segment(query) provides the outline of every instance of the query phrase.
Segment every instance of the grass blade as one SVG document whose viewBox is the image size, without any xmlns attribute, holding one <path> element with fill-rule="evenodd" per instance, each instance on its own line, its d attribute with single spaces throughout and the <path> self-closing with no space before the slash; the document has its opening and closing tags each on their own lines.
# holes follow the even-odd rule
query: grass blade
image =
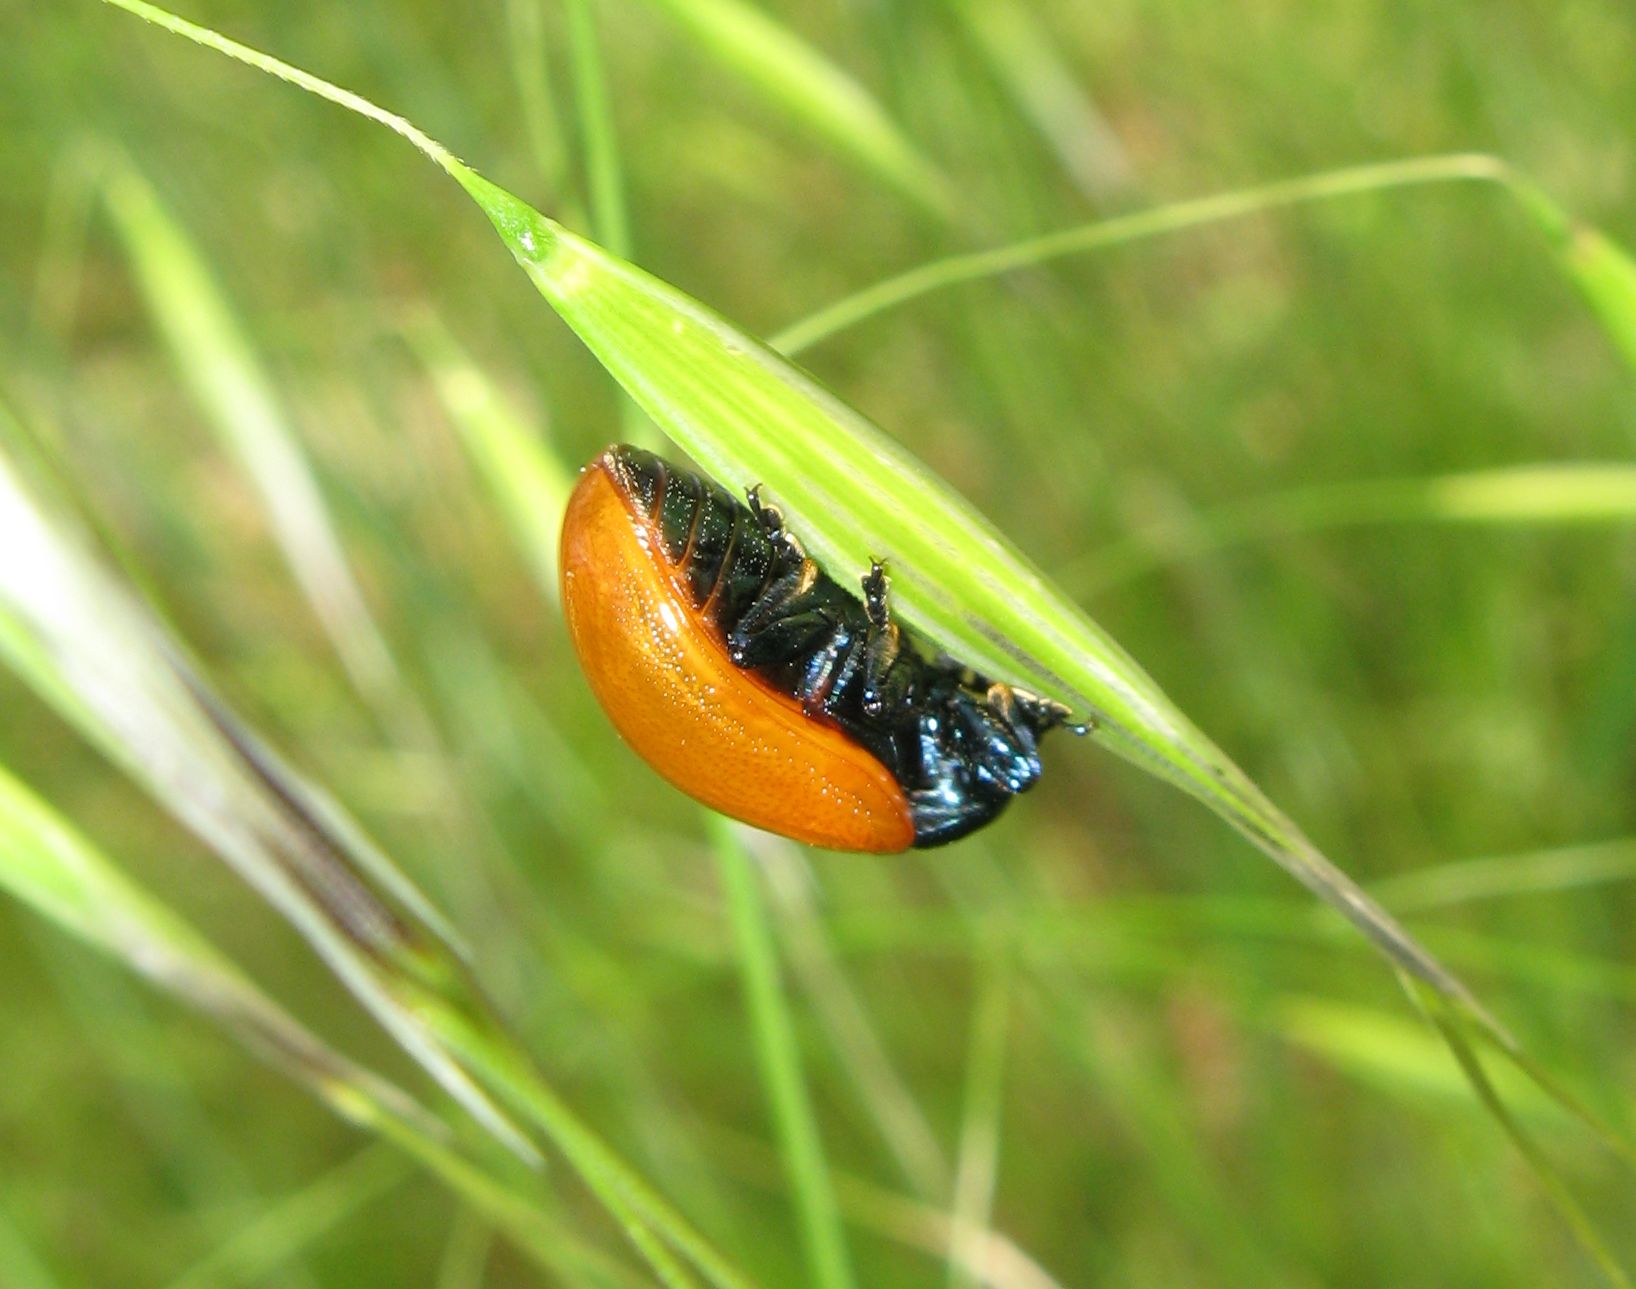
<svg viewBox="0 0 1636 1289">
<path fill-rule="evenodd" d="M 631 237 L 617 133 L 608 96 L 591 0 L 567 0 L 569 38 L 575 73 L 575 94 L 586 161 L 592 223 L 599 239 L 622 254 L 629 254 Z"/>
<path fill-rule="evenodd" d="M 546 297 L 662 430 L 716 477 L 741 489 L 760 482 L 789 515 L 820 562 L 833 569 L 866 569 L 874 556 L 888 560 L 898 614 L 946 649 L 984 672 L 1057 699 L 1095 722 L 1095 734 L 1115 751 L 1173 782 L 1217 811 L 1316 894 L 1338 907 L 1398 963 L 1452 996 L 1465 992 L 1433 959 L 1319 852 L 1202 733 L 1181 714 L 1128 655 L 1060 592 L 972 507 L 875 427 L 807 375 L 686 296 L 575 236 L 475 176 L 467 184 Z"/>
<path fill-rule="evenodd" d="M 63 1289 L 64 1282 L 56 1277 L 42 1257 L 30 1247 L 5 1210 L 0 1207 L 0 1277 L 13 1289 Z"/>
<path fill-rule="evenodd" d="M 955 1234 L 949 1251 L 949 1289 L 964 1289 L 974 1283 L 969 1270 L 973 1250 L 961 1248 L 962 1241 L 979 1245 L 990 1235 L 999 1151 L 1008 1022 L 1007 969 L 1002 959 L 982 962 L 969 1041 L 964 1113 L 952 1215 Z"/>
<path fill-rule="evenodd" d="M 518 547 L 527 558 L 541 591 L 554 600 L 559 595 L 558 556 L 561 516 L 573 484 L 573 473 L 549 452 L 515 406 L 511 406 L 437 318 L 425 312 L 408 324 L 406 335 L 465 448 L 498 503 Z"/>
<path fill-rule="evenodd" d="M 181 659 L 180 652 L 131 598 L 71 540 L 65 539 L 4 458 L 0 459 L 0 542 L 13 556 L 0 566 L 0 653 L 68 720 L 125 767 L 295 925 L 353 992 L 448 1090 L 525 1157 L 534 1154 L 492 1105 L 435 1045 L 398 991 L 398 979 L 424 980 L 428 968 L 460 980 L 459 955 L 448 946 L 447 929 L 407 882 L 311 786 L 301 783 L 224 711 Z M 373 892 L 363 874 L 381 882 L 390 898 Z"/>
<path fill-rule="evenodd" d="M 1405 980 L 1406 988 L 1421 1005 L 1458 1062 L 1469 1085 L 1476 1090 L 1485 1109 L 1500 1124 L 1544 1190 L 1610 1285 L 1620 1289 L 1630 1289 L 1633 1283 L 1608 1246 L 1592 1218 L 1586 1212 L 1560 1174 L 1497 1091 L 1465 1033 L 1467 1018 L 1449 1008 L 1446 999 L 1428 992 L 1416 982 Z"/>
<path fill-rule="evenodd" d="M 1055 588 L 974 509 L 883 433 L 803 372 L 690 297 L 575 235 L 469 169 L 410 123 L 322 80 L 136 0 L 107 1 L 384 124 L 415 144 L 467 190 L 551 305 L 664 432 L 722 482 L 742 488 L 760 482 L 789 514 L 817 558 L 833 570 L 864 569 L 876 554 L 891 560 L 896 608 L 910 624 L 979 669 L 1058 699 L 1095 722 L 1099 741 L 1203 802 L 1323 901 L 1341 912 L 1403 973 L 1426 984 L 1537 1080 L 1542 1077 L 1511 1037 L 1440 963 L 1310 842 L 1237 766 L 1181 713 L 1123 650 Z M 1322 195 L 1453 178 L 1513 181 L 1504 163 L 1481 156 L 1423 159 L 1318 176 L 1135 217 L 1122 230 L 1129 237 Z M 1109 236 L 1081 230 L 1045 243 L 1050 252 L 1065 255 Z M 967 259 L 966 279 L 988 272 Z M 489 1076 L 514 1073 L 503 1061 Z"/>
<path fill-rule="evenodd" d="M 254 1283 L 266 1279 L 299 1250 L 402 1183 L 411 1174 L 407 1161 L 395 1152 L 378 1146 L 367 1148 L 296 1193 L 273 1203 L 230 1239 L 171 1281 L 164 1289 L 207 1289 L 224 1284 Z"/>
<path fill-rule="evenodd" d="M 831 1187 L 820 1135 L 806 1087 L 795 1033 L 782 983 L 774 940 L 751 857 L 727 821 L 717 816 L 713 821 L 719 874 L 727 897 L 762 1079 L 771 1102 L 789 1183 L 796 1196 L 812 1283 L 820 1289 L 848 1289 L 855 1284 L 837 1204 Z"/>
<path fill-rule="evenodd" d="M 13 557 L 0 563 L 0 651 L 25 680 L 145 786 L 290 921 L 381 1025 L 497 1139 L 526 1161 L 538 1161 L 538 1150 L 490 1094 L 509 1100 L 558 1144 L 668 1285 L 692 1284 L 664 1246 L 679 1247 L 720 1285 L 744 1283 L 697 1233 L 602 1143 L 547 1086 L 534 1063 L 495 1016 L 442 919 L 337 806 L 292 772 L 213 695 L 182 658 L 181 650 L 108 575 L 63 533 L 0 455 L 0 543 Z"/>
<path fill-rule="evenodd" d="M 948 0 L 952 12 L 966 30 L 1007 93 L 1056 156 L 1066 174 L 1085 197 L 1101 202 L 1129 187 L 1132 179 L 1130 161 L 1118 136 L 1067 67 L 1041 20 L 1048 16 L 1014 0 Z"/>
<path fill-rule="evenodd" d="M 1601 321 L 1604 329 L 1632 368 L 1636 370 L 1636 262 L 1623 248 L 1595 229 L 1580 225 L 1574 228 L 1560 250 L 1563 263 Z"/>
<path fill-rule="evenodd" d="M 70 825 L 0 766 L 0 886 L 45 918 L 217 1021 L 249 1048 L 307 1088 L 340 1116 L 394 1144 L 483 1213 L 543 1267 L 572 1271 L 599 1264 L 601 1257 L 581 1244 L 540 1201 L 453 1146 L 447 1126 L 395 1087 L 335 1052 L 251 984 L 212 944 L 129 878 Z"/>
<path fill-rule="evenodd" d="M 1164 566 L 1236 545 L 1267 541 L 1295 533 L 1365 525 L 1411 523 L 1510 527 L 1636 524 L 1636 467 L 1610 462 L 1530 465 L 1421 478 L 1358 481 L 1287 491 L 1234 503 L 1179 521 L 1138 530 L 1057 571 L 1060 581 L 1087 595 L 1145 576 Z"/>
<path fill-rule="evenodd" d="M 204 260 L 139 171 L 121 159 L 109 159 L 103 185 L 106 204 L 150 310 L 175 359 L 178 370 L 260 497 L 285 558 L 359 692 L 389 712 L 401 698 L 395 665 L 348 564 L 296 435 L 224 294 Z"/>
<path fill-rule="evenodd" d="M 1573 219 L 1532 181 L 1498 157 L 1478 152 L 1401 159 L 1338 169 L 1174 203 L 1082 225 L 995 248 L 951 256 L 919 265 L 841 299 L 776 334 L 769 343 L 781 352 L 792 356 L 847 328 L 937 291 L 991 278 L 1049 262 L 1276 209 L 1408 187 L 1473 182 L 1495 185 L 1514 199 L 1549 244 L 1560 267 L 1591 304 L 1616 348 L 1636 368 L 1636 262 L 1612 240 Z"/>
<path fill-rule="evenodd" d="M 795 120 L 843 156 L 940 219 L 952 216 L 953 206 L 948 181 L 855 79 L 746 0 L 649 0 L 681 23 L 705 51 L 756 89 L 774 109 Z"/>
<path fill-rule="evenodd" d="M 1060 592 L 969 504 L 885 434 L 802 371 L 692 298 L 560 226 L 470 169 L 414 125 L 341 88 L 139 0 L 105 1 L 387 126 L 407 139 L 466 188 L 545 298 L 663 431 L 718 479 L 742 489 L 759 482 L 790 515 L 818 559 L 833 569 L 865 569 L 876 554 L 891 561 L 895 608 L 910 624 L 978 669 L 1060 700 L 1096 722 L 1096 735 L 1116 751 L 1201 799 L 1323 900 L 1340 910 L 1399 966 L 1469 1007 L 1509 1043 L 1459 983 L 1311 843 L 1228 758 L 1181 714 L 1128 655 Z M 1377 167 L 1221 198 L 1163 217 L 1177 227 L 1267 205 L 1269 190 L 1284 201 L 1309 199 L 1316 191 L 1347 191 L 1451 176 L 1494 178 L 1492 158 L 1459 157 Z"/>
</svg>

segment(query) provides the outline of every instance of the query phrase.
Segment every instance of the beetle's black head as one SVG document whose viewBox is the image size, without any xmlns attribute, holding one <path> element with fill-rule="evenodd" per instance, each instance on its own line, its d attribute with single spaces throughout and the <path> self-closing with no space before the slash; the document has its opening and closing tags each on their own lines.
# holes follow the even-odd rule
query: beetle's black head
<svg viewBox="0 0 1636 1289">
<path fill-rule="evenodd" d="M 943 670 L 905 715 L 913 725 L 915 773 L 909 793 L 918 849 L 942 845 L 969 834 L 999 816 L 1012 797 L 1033 787 L 1043 771 L 1037 744 L 1047 731 L 1067 723 L 1069 712 L 1062 706 L 1001 684 L 988 684 L 968 671 Z"/>
</svg>

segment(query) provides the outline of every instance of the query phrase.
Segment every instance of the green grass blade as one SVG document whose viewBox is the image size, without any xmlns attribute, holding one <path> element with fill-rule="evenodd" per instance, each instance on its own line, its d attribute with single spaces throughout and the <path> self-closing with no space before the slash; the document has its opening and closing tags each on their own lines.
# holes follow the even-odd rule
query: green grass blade
<svg viewBox="0 0 1636 1289">
<path fill-rule="evenodd" d="M 1468 991 L 1314 846 L 1227 757 L 1181 714 L 1127 654 L 1061 593 L 969 504 L 892 440 L 812 378 L 690 297 L 565 229 L 476 173 L 407 121 L 320 79 L 137 0 L 105 1 L 380 122 L 409 140 L 465 187 L 547 300 L 662 430 L 719 480 L 742 489 L 759 482 L 788 513 L 818 559 L 832 569 L 865 569 L 876 555 L 890 560 L 895 608 L 909 623 L 976 668 L 1059 700 L 1095 721 L 1099 740 L 1203 801 L 1317 895 L 1344 913 L 1398 965 L 1477 1011 Z M 1369 168 L 1275 188 L 1284 201 L 1309 198 L 1317 190 L 1349 191 L 1382 186 L 1383 173 L 1401 183 L 1425 181 L 1427 173 L 1493 177 L 1493 159 L 1467 157 Z M 1223 207 L 1262 208 L 1269 189 L 1208 202 L 1211 210 L 1166 216 L 1179 227 L 1217 217 Z"/>
<path fill-rule="evenodd" d="M 1539 851 L 1462 860 L 1428 867 L 1371 885 L 1373 892 L 1399 908 L 1426 909 L 1460 906 L 1479 901 L 1524 897 L 1591 886 L 1636 881 L 1636 839 L 1623 838 Z"/>
<path fill-rule="evenodd" d="M 564 192 L 568 152 L 553 92 L 544 23 L 543 0 L 506 0 L 507 48 L 528 140 L 548 193 Z"/>
<path fill-rule="evenodd" d="M 215 701 L 182 659 L 181 651 L 118 583 L 92 561 L 37 502 L 0 454 L 0 542 L 12 557 L 0 564 L 0 653 L 58 711 L 143 784 L 291 922 L 381 1023 L 483 1122 L 527 1157 L 534 1153 L 485 1097 L 435 1045 L 401 993 L 403 983 L 439 974 L 449 982 L 461 981 L 464 969 L 440 919 L 389 862 L 310 785 L 302 783 Z"/>
<path fill-rule="evenodd" d="M 804 373 L 691 298 L 566 230 L 470 170 L 408 122 L 318 79 L 135 0 L 107 1 L 377 120 L 415 143 L 468 191 L 549 302 L 664 432 L 723 483 L 742 488 L 760 482 L 786 510 L 817 558 L 833 570 L 864 569 L 874 554 L 891 560 L 895 605 L 909 623 L 980 670 L 1057 698 L 1096 722 L 1096 736 L 1112 749 L 1198 798 L 1364 934 L 1393 964 L 1442 995 L 1530 1073 L 1534 1071 L 1512 1038 L 1444 967 L 1311 843 L 1293 822 L 1170 702 L 1128 655 L 1049 582 L 969 505 L 885 435 Z M 1320 195 L 1453 178 L 1508 180 L 1511 173 L 1491 157 L 1429 158 L 1314 177 L 1138 217 L 1124 228 L 1125 238 Z M 1052 254 L 1069 254 L 1108 234 L 1074 232 L 1044 246 Z M 991 271 L 993 260 L 965 265 L 966 279 Z M 1038 262 L 1040 243 L 1015 263 Z"/>
<path fill-rule="evenodd" d="M 64 1289 L 64 1282 L 56 1276 L 43 1258 L 31 1248 L 4 1209 L 0 1207 L 0 1281 L 15 1289 Z"/>
<path fill-rule="evenodd" d="M 107 206 L 155 322 L 168 343 L 181 374 L 222 441 L 239 461 L 261 498 L 281 550 L 355 684 L 366 697 L 389 708 L 396 702 L 398 677 L 389 652 L 347 562 L 296 435 L 225 296 L 199 252 L 160 202 L 151 186 L 128 162 L 109 160 L 103 188 Z"/>
<path fill-rule="evenodd" d="M 817 559 L 830 569 L 866 569 L 874 556 L 888 560 L 896 612 L 940 645 L 984 672 L 1057 699 L 1095 722 L 1095 735 L 1118 752 L 1207 803 L 1318 895 L 1342 910 L 1397 962 L 1451 994 L 1464 992 L 1407 934 L 1315 849 L 1242 773 L 1179 712 L 1127 654 L 1061 593 L 970 505 L 890 439 L 810 377 L 682 293 L 589 244 L 474 177 L 466 182 L 542 292 L 661 429 L 717 478 L 742 490 L 757 482 L 783 507 Z"/>
<path fill-rule="evenodd" d="M 1632 368 L 1636 370 L 1636 262 L 1623 248 L 1595 229 L 1581 225 L 1574 228 L 1567 242 L 1560 249 L 1563 263 L 1599 318 L 1604 329 Z"/>
<path fill-rule="evenodd" d="M 949 1249 L 949 1289 L 966 1289 L 976 1283 L 970 1273 L 971 1255 L 960 1244 L 989 1235 L 999 1154 L 1009 1010 L 1005 962 L 992 959 L 982 962 L 968 1048 L 966 1091 L 952 1216 L 955 1234 Z"/>
<path fill-rule="evenodd" d="M 922 264 L 849 295 L 777 333 L 768 343 L 791 356 L 851 326 L 934 292 L 1079 255 L 1278 208 L 1401 187 L 1464 181 L 1503 182 L 1509 171 L 1499 159 L 1483 154 L 1452 154 L 1344 168 L 1169 204 L 1081 225 L 994 248 L 955 255 Z"/>
<path fill-rule="evenodd" d="M 1477 1092 L 1484 1107 L 1502 1127 L 1542 1187 L 1609 1284 L 1618 1289 L 1631 1289 L 1633 1282 L 1603 1238 L 1593 1218 L 1584 1209 L 1559 1172 L 1498 1092 L 1466 1034 L 1467 1018 L 1449 1007 L 1445 998 L 1430 993 L 1417 982 L 1404 979 L 1407 990 L 1419 1002 L 1458 1061 L 1465 1079 Z"/>
<path fill-rule="evenodd" d="M 1165 566 L 1233 546 L 1270 541 L 1294 533 L 1376 524 L 1437 524 L 1496 527 L 1621 525 L 1636 524 L 1636 468 L 1618 462 L 1529 465 L 1422 478 L 1357 481 L 1281 492 L 1234 503 L 1183 520 L 1138 530 L 1057 571 L 1059 580 L 1086 595 L 1131 581 Z"/>
<path fill-rule="evenodd" d="M 573 474 L 543 444 L 518 410 L 509 403 L 436 317 L 426 312 L 416 317 L 407 329 L 407 335 L 463 445 L 499 505 L 516 544 L 528 560 L 539 587 L 554 600 L 559 593 L 558 554 L 562 513 L 573 484 Z"/>
<path fill-rule="evenodd" d="M 649 0 L 684 25 L 704 51 L 753 86 L 773 108 L 799 123 L 839 154 L 939 218 L 948 218 L 955 209 L 947 179 L 854 78 L 746 0 Z"/>
<path fill-rule="evenodd" d="M 576 1239 L 535 1194 L 525 1192 L 452 1146 L 446 1126 L 397 1088 L 336 1053 L 247 981 L 231 962 L 171 910 L 132 881 L 70 825 L 0 766 L 0 886 L 39 914 L 217 1021 L 248 1047 L 314 1093 L 342 1117 L 396 1145 L 486 1216 L 543 1267 L 571 1272 L 607 1261 Z"/>
<path fill-rule="evenodd" d="M 779 351 L 791 356 L 845 329 L 934 292 L 1079 255 L 1280 208 L 1410 187 L 1474 181 L 1494 185 L 1514 199 L 1549 243 L 1559 266 L 1588 300 L 1616 348 L 1636 367 L 1636 260 L 1604 235 L 1574 220 L 1529 179 L 1498 157 L 1475 153 L 1419 157 L 1332 170 L 1170 204 L 1094 222 L 991 249 L 961 254 L 922 264 L 859 291 L 784 329 L 769 341 Z"/>
<path fill-rule="evenodd" d="M 401 1155 L 380 1145 L 365 1149 L 293 1195 L 272 1203 L 226 1242 L 167 1284 L 166 1289 L 206 1289 L 225 1284 L 260 1283 L 275 1272 L 300 1250 L 404 1182 L 410 1174 L 410 1165 Z"/>
<path fill-rule="evenodd" d="M 857 1097 L 903 1174 L 920 1198 L 940 1200 L 949 1193 L 952 1171 L 932 1127 L 890 1055 L 869 1014 L 838 958 L 815 898 L 813 874 L 805 852 L 794 843 L 762 835 L 754 851 L 779 917 L 779 937 L 790 967 L 827 1030 L 838 1062 L 855 1085 Z"/>
<path fill-rule="evenodd" d="M 52 705 L 142 783 L 288 919 L 386 1027 L 483 1121 L 528 1156 L 531 1152 L 488 1101 L 434 1044 L 398 994 L 394 971 L 423 975 L 428 961 L 441 959 L 445 973 L 458 960 L 428 906 L 318 793 L 275 764 L 270 753 L 233 729 L 153 620 L 41 510 L 6 460 L 0 455 L 0 542 L 12 556 L 0 564 L 0 654 Z M 382 878 L 399 899 L 397 908 L 371 892 L 360 871 Z"/>
<path fill-rule="evenodd" d="M 821 1138 L 807 1090 L 795 1032 L 783 986 L 773 934 L 750 855 L 727 821 L 717 817 L 713 827 L 719 872 L 729 908 L 762 1080 L 772 1107 L 788 1180 L 797 1200 L 802 1236 L 812 1282 L 819 1289 L 848 1289 L 855 1284 L 839 1212 L 829 1178 Z"/>
<path fill-rule="evenodd" d="M 566 0 L 570 47 L 575 73 L 575 95 L 586 165 L 592 223 L 598 239 L 622 254 L 630 254 L 631 236 L 616 129 L 608 95 L 591 0 Z"/>
<path fill-rule="evenodd" d="M 144 785 L 289 920 L 380 1024 L 496 1138 L 527 1162 L 538 1161 L 538 1150 L 490 1094 L 518 1103 L 559 1145 L 667 1283 L 679 1287 L 692 1283 L 661 1244 L 666 1241 L 719 1272 L 716 1284 L 741 1283 L 676 1211 L 657 1197 L 562 1104 L 485 1000 L 449 930 L 417 891 L 336 805 L 292 772 L 214 696 L 183 660 L 181 648 L 52 520 L 0 454 L 0 544 L 13 558 L 0 562 L 0 654 L 50 703 Z"/>
<path fill-rule="evenodd" d="M 1132 180 L 1131 164 L 1116 133 L 1077 81 L 1043 23 L 1050 15 L 1018 0 L 946 0 L 1007 93 L 1055 155 L 1065 173 L 1085 197 L 1101 202 L 1127 188 Z"/>
</svg>

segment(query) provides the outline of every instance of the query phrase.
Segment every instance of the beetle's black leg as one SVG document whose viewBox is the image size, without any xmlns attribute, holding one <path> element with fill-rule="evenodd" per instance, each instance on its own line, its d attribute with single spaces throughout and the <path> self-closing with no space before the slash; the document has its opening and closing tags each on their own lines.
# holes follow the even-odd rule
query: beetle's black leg
<svg viewBox="0 0 1636 1289">
<path fill-rule="evenodd" d="M 1088 733 L 1094 727 L 1095 721 L 1070 724 L 1071 711 L 1062 704 L 1010 686 L 991 686 L 991 695 L 994 687 L 1005 688 L 1010 696 L 1011 710 L 1015 713 L 1012 720 L 1023 719 L 1037 736 L 1053 728 L 1065 727 L 1080 735 Z"/>
<path fill-rule="evenodd" d="M 805 558 L 804 548 L 785 525 L 782 511 L 775 505 L 764 503 L 761 499 L 762 485 L 758 483 L 747 490 L 746 496 L 750 511 L 770 542 L 776 547 L 787 551 L 800 558 Z"/>
<path fill-rule="evenodd" d="M 963 756 L 979 778 L 1009 793 L 1025 792 L 1038 778 L 1041 770 L 1035 734 L 1028 726 L 1013 719 L 1015 710 L 1006 686 L 992 686 L 986 695 L 963 690 L 951 702 L 950 713 L 960 734 Z"/>
<path fill-rule="evenodd" d="M 813 648 L 818 648 L 825 635 L 836 628 L 835 620 L 829 612 L 821 608 L 778 617 L 750 633 L 738 627 L 728 637 L 728 653 L 735 665 L 745 668 L 778 666 Z"/>
<path fill-rule="evenodd" d="M 749 638 L 758 634 L 776 621 L 790 609 L 794 601 L 811 590 L 821 576 L 816 564 L 809 560 L 802 560 L 799 565 L 783 573 L 774 573 L 771 579 L 741 615 L 731 633 L 734 638 Z"/>
<path fill-rule="evenodd" d="M 864 713 L 871 717 L 879 717 L 895 707 L 907 694 L 912 668 L 895 668 L 902 648 L 898 626 L 891 621 L 887 599 L 888 585 L 883 562 L 872 559 L 871 571 L 861 580 L 869 629 L 864 648 L 862 706 Z"/>
<path fill-rule="evenodd" d="M 888 583 L 883 562 L 872 558 L 870 572 L 862 578 L 866 614 L 872 627 L 884 630 L 889 624 L 889 610 L 887 600 Z"/>
<path fill-rule="evenodd" d="M 831 695 L 844 687 L 856 665 L 855 637 L 844 625 L 835 625 L 827 641 L 813 652 L 807 663 L 801 680 L 799 696 L 805 712 L 810 716 L 826 712 Z"/>
</svg>

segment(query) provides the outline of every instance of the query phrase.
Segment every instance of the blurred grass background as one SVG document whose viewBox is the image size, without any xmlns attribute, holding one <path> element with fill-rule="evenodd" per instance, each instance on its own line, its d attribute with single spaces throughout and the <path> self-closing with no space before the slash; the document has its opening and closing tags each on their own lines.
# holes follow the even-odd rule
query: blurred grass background
<svg viewBox="0 0 1636 1289">
<path fill-rule="evenodd" d="M 90 4 L 20 12 L 0 56 L 0 389 L 235 703 L 355 811 L 479 947 L 479 969 L 581 1112 L 765 1284 L 799 1283 L 802 1268 L 743 1006 L 727 908 L 694 813 L 616 743 L 402 329 L 430 309 L 570 463 L 619 435 L 622 403 L 451 184 L 380 131 Z M 895 1239 L 884 1193 L 981 1208 L 991 1169 L 994 1223 L 1062 1284 L 1594 1284 L 1596 1273 L 1374 956 L 1204 812 L 1111 758 L 1058 744 L 1041 791 L 969 844 L 895 861 L 770 853 L 768 875 L 809 1078 L 863 1284 L 944 1283 L 942 1262 Z M 1353 162 L 1452 150 L 1494 151 L 1620 241 L 1636 241 L 1636 20 L 1611 0 L 1441 10 L 1396 3 L 1334 14 L 1295 5 L 760 4 L 861 82 L 950 178 L 959 214 L 945 222 L 783 116 L 761 87 L 703 53 L 681 2 L 594 5 L 634 259 L 761 334 L 918 261 L 1162 202 Z M 824 342 L 802 360 L 957 484 L 1048 570 L 1083 571 L 1103 546 L 1286 490 L 1547 462 L 1625 460 L 1636 428 L 1636 381 L 1511 205 L 1486 186 L 1369 195 L 1222 225 L 932 296 Z M 1630 1128 L 1636 546 L 1626 531 L 1384 526 L 1268 537 L 1098 588 L 1086 606 L 1306 829 L 1467 977 L 1535 1052 L 1617 1125 Z M 0 906 L 0 1282 L 26 1284 L 534 1284 L 538 1276 L 447 1199 L 201 1023 L 9 905 Z M 190 15 L 402 110 L 490 176 L 580 228 L 596 214 L 566 13 L 520 0 L 471 8 L 398 4 L 199 4 Z M 281 559 L 259 497 L 187 391 L 87 175 L 105 146 L 127 153 L 212 266 L 295 426 L 418 717 L 398 721 L 357 693 Z M 290 933 L 16 682 L 0 673 L 0 757 L 337 1044 L 407 1081 L 409 1072 Z M 1630 1263 L 1631 1187 L 1577 1131 L 1517 1101 Z M 611 1248 L 618 1237 L 565 1180 L 564 1199 Z"/>
</svg>

